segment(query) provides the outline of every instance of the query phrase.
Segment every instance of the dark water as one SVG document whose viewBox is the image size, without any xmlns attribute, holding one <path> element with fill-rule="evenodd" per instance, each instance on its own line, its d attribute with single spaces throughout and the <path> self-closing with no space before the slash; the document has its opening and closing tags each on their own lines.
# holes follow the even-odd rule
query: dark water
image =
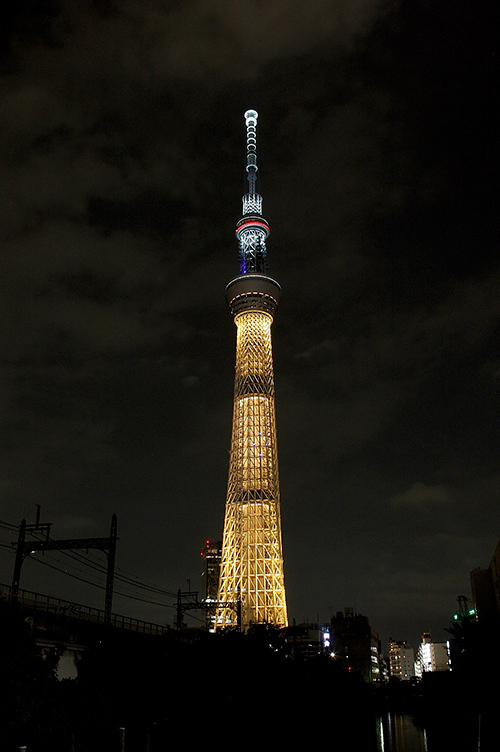
<svg viewBox="0 0 500 752">
<path fill-rule="evenodd" d="M 410 715 L 403 715 L 389 713 L 378 718 L 376 723 L 377 729 L 377 752 L 429 752 L 427 742 L 425 731 L 416 727 L 413 723 Z"/>
</svg>

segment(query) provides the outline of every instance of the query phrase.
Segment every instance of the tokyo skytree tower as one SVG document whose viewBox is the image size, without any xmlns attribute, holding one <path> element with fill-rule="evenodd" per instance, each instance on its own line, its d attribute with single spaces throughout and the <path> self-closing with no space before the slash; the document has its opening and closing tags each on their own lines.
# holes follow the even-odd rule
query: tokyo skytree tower
<svg viewBox="0 0 500 752">
<path fill-rule="evenodd" d="M 240 274 L 226 286 L 226 298 L 237 328 L 235 383 L 231 446 L 216 624 L 217 628 L 239 625 L 245 630 L 252 624 L 267 624 L 283 627 L 288 625 L 284 583 L 275 412 L 275 396 L 272 355 L 271 326 L 280 298 L 281 286 L 267 274 L 266 240 L 269 234 L 269 225 L 262 215 L 262 198 L 255 190 L 257 171 L 256 136 L 257 112 L 250 110 L 245 113 L 247 136 L 247 163 L 248 193 L 243 196 L 243 215 L 237 224 L 236 233 L 239 245 Z"/>
</svg>

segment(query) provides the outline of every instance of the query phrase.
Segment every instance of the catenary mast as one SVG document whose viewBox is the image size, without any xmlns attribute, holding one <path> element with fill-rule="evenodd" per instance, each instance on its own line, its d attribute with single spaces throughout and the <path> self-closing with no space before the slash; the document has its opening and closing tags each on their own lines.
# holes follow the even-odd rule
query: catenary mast
<svg viewBox="0 0 500 752">
<path fill-rule="evenodd" d="M 248 193 L 243 196 L 243 215 L 237 224 L 236 233 L 239 245 L 240 274 L 226 286 L 226 298 L 237 328 L 236 366 L 231 446 L 216 624 L 218 628 L 240 624 L 244 630 L 252 624 L 287 625 L 281 532 L 279 483 L 275 415 L 275 399 L 271 335 L 271 327 L 280 297 L 281 289 L 278 283 L 267 274 L 266 240 L 269 234 L 269 225 L 262 215 L 262 197 L 256 192 L 257 166 L 256 141 L 257 112 L 250 110 L 245 113 L 247 133 L 247 161 Z"/>
</svg>

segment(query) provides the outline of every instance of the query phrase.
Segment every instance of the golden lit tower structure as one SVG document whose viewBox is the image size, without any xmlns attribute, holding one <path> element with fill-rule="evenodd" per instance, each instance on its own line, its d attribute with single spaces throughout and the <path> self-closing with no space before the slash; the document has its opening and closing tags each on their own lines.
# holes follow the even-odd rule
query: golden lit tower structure
<svg viewBox="0 0 500 752">
<path fill-rule="evenodd" d="M 257 171 L 256 138 L 257 112 L 250 110 L 245 113 L 247 133 L 247 176 L 250 190 L 243 197 L 243 215 L 237 224 L 236 233 L 239 245 L 240 274 L 226 286 L 226 298 L 237 328 L 235 384 L 231 446 L 216 624 L 218 628 L 239 624 L 245 629 L 252 624 L 288 625 L 284 583 L 275 412 L 275 395 L 272 354 L 271 327 L 281 294 L 280 285 L 267 274 L 266 240 L 269 234 L 269 225 L 262 215 L 262 198 L 255 190 Z"/>
</svg>

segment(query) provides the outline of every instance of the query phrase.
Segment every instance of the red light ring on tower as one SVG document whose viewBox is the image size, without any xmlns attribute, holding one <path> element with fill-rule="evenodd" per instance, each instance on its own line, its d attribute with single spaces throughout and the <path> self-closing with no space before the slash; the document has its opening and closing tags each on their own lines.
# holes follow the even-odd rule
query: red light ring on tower
<svg viewBox="0 0 500 752">
<path fill-rule="evenodd" d="M 264 220 L 248 219 L 249 220 L 244 220 L 239 223 L 236 230 L 236 235 L 238 239 L 243 231 L 249 229 L 257 228 L 263 230 L 266 235 L 266 239 L 270 233 L 270 229 L 268 224 Z"/>
</svg>

